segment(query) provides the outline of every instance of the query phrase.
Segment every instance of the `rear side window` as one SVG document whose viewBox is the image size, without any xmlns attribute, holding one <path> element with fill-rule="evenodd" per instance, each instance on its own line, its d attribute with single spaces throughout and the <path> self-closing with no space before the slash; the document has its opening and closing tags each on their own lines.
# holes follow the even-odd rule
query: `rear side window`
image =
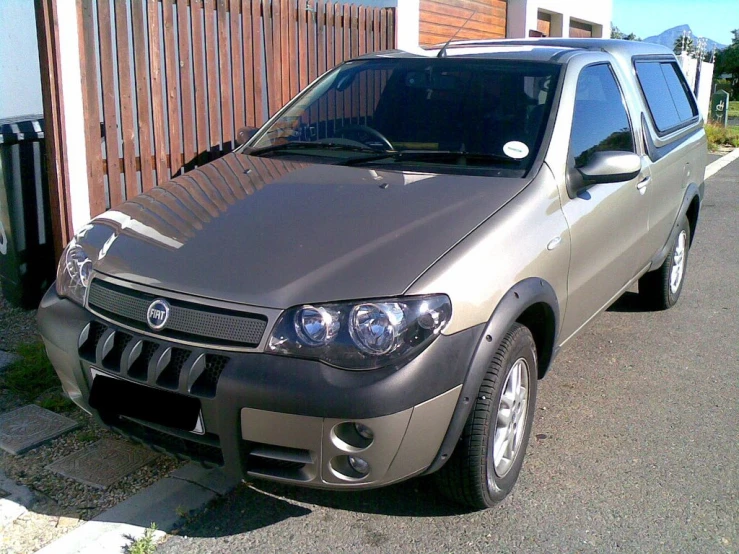
<svg viewBox="0 0 739 554">
<path fill-rule="evenodd" d="M 576 168 L 586 166 L 593 153 L 603 151 L 617 151 L 634 152 L 633 136 L 629 119 L 620 89 L 609 65 L 599 64 L 584 68 L 579 75 L 575 99 L 569 154 Z"/>
<path fill-rule="evenodd" d="M 636 73 L 654 122 L 659 132 L 663 133 L 682 126 L 698 115 L 697 108 L 681 70 L 675 62 L 652 60 L 648 61 L 639 61 L 635 63 Z"/>
</svg>

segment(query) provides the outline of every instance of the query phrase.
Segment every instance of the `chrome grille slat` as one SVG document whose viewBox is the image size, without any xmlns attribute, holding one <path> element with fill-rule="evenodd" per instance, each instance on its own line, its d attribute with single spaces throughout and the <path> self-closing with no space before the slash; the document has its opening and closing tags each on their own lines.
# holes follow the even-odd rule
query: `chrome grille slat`
<svg viewBox="0 0 739 554">
<path fill-rule="evenodd" d="M 255 314 L 236 314 L 226 313 L 222 310 L 213 309 L 206 305 L 191 307 L 185 306 L 183 302 L 167 298 L 171 305 L 170 317 L 165 328 L 155 334 L 164 337 L 180 335 L 176 338 L 187 338 L 197 342 L 206 342 L 210 340 L 241 346 L 257 346 L 260 342 L 267 326 L 267 320 Z M 88 307 L 118 322 L 151 332 L 146 323 L 147 312 L 150 304 L 157 296 L 95 280 L 91 283 L 88 298 Z"/>
</svg>

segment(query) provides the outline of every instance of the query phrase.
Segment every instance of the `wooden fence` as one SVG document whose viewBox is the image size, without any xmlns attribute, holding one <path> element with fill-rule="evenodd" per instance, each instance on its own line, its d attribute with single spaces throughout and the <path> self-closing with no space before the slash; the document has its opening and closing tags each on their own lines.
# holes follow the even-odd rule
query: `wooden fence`
<svg viewBox="0 0 739 554">
<path fill-rule="evenodd" d="M 395 8 L 377 8 L 319 0 L 98 0 L 77 0 L 81 31 L 80 44 L 90 207 L 93 216 L 185 171 L 232 150 L 237 130 L 244 126 L 258 126 L 315 78 L 343 60 L 369 52 L 395 47 Z"/>
</svg>

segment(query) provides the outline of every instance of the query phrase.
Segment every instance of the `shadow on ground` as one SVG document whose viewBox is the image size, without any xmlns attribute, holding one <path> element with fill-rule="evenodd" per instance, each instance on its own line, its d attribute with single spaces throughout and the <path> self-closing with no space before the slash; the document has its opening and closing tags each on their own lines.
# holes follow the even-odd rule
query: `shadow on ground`
<svg viewBox="0 0 739 554">
<path fill-rule="evenodd" d="M 286 519 L 301 517 L 309 514 L 313 511 L 304 505 L 309 504 L 351 512 L 407 517 L 422 517 L 451 516 L 469 513 L 468 509 L 453 503 L 440 495 L 429 478 L 417 478 L 397 485 L 369 491 L 326 491 L 294 487 L 265 482 L 241 485 L 230 494 L 216 501 L 205 511 L 185 525 L 180 533 L 192 537 L 222 537 L 242 534 L 276 524 Z"/>
<path fill-rule="evenodd" d="M 626 292 L 613 304 L 606 310 L 610 312 L 635 313 L 646 312 L 650 311 L 644 304 L 637 292 Z"/>
</svg>

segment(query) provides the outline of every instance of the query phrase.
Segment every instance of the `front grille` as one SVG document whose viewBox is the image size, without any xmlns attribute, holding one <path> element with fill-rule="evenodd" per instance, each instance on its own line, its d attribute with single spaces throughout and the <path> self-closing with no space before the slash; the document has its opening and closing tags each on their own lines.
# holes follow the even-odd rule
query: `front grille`
<svg viewBox="0 0 739 554">
<path fill-rule="evenodd" d="M 206 398 L 215 398 L 219 379 L 231 359 L 227 356 L 211 353 L 205 353 L 200 349 L 191 349 L 176 347 L 138 337 L 96 321 L 92 321 L 81 333 L 79 351 L 80 357 L 94 366 L 118 373 L 123 377 L 163 388 Z"/>
<path fill-rule="evenodd" d="M 165 337 L 208 345 L 215 345 L 245 347 L 255 347 L 259 345 L 267 325 L 267 318 L 262 315 L 218 308 L 164 297 L 172 305 L 166 328 L 156 333 Z M 147 314 L 149 306 L 155 299 L 163 297 L 116 285 L 96 278 L 89 287 L 88 306 L 92 311 L 111 320 L 142 331 L 153 332 L 147 325 Z"/>
</svg>

